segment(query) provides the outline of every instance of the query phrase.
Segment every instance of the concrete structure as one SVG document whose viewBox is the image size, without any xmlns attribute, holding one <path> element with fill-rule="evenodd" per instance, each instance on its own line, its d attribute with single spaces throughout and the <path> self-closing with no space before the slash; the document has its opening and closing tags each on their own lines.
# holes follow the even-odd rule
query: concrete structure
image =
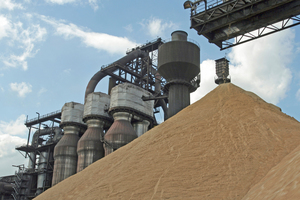
<svg viewBox="0 0 300 200">
<path fill-rule="evenodd" d="M 83 120 L 87 123 L 87 129 L 83 135 L 78 142 L 77 153 L 78 153 L 78 157 L 77 172 L 81 171 L 89 165 L 98 160 L 102 158 L 105 154 L 103 140 L 104 135 L 103 131 L 103 127 L 105 123 L 112 123 L 112 117 L 108 115 L 108 111 L 110 102 L 110 96 L 106 94 L 98 92 L 94 92 L 87 95 L 87 97 L 85 101 L 84 110 Z"/>
<path fill-rule="evenodd" d="M 200 48 L 195 44 L 191 42 L 187 41 L 187 33 L 183 31 L 176 31 L 172 33 L 172 41 L 165 43 L 159 47 L 158 52 L 158 72 L 166 79 L 167 83 L 165 87 L 169 92 L 168 96 L 169 102 L 168 114 L 168 118 L 171 117 L 184 108 L 190 105 L 190 93 L 195 88 L 191 82 L 200 72 Z"/>
<path fill-rule="evenodd" d="M 62 109 L 61 123 L 61 127 L 63 127 L 64 131 L 64 136 L 60 140 L 55 147 L 54 152 L 54 168 L 53 173 L 52 186 L 67 178 L 72 175 L 76 173 L 77 165 L 77 145 L 79 138 L 79 134 L 83 132 L 86 126 L 82 120 L 83 116 L 84 106 L 81 104 L 73 102 L 65 104 Z"/>
</svg>

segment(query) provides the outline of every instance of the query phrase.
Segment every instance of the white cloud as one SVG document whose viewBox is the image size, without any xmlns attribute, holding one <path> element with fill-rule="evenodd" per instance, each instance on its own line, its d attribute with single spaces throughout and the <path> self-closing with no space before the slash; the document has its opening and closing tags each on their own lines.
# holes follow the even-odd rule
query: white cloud
<svg viewBox="0 0 300 200">
<path fill-rule="evenodd" d="M 51 3 L 53 3 L 61 5 L 68 3 L 72 3 L 77 1 L 75 0 L 46 0 L 46 2 Z"/>
<path fill-rule="evenodd" d="M 26 118 L 27 117 L 23 114 L 22 114 L 14 121 L 7 122 L 3 121 L 0 121 L 0 135 L 20 135 L 18 136 L 26 135 L 28 131 L 25 125 L 24 125 Z"/>
<path fill-rule="evenodd" d="M 20 146 L 26 144 L 27 140 L 23 138 L 20 137 L 7 134 L 0 134 L 0 158 L 1 162 L 0 171 L 0 176 L 13 175 L 15 170 L 18 170 L 15 168 L 11 166 L 13 165 L 17 165 L 24 164 L 25 161 L 26 163 L 26 159 L 16 150 L 15 149 L 16 146 Z"/>
<path fill-rule="evenodd" d="M 24 52 L 20 56 L 13 53 L 8 56 L 1 56 L 1 59 L 6 66 L 10 67 L 14 67 L 21 66 L 24 71 L 28 69 L 27 59 L 34 56 L 39 50 L 34 51 L 35 43 L 42 41 L 47 33 L 46 29 L 34 24 L 31 25 L 26 29 L 23 28 L 23 24 L 20 22 L 12 23 L 9 19 L 5 17 L 0 15 L 0 39 L 3 37 L 8 37 L 11 42 L 11 46 L 15 45 Z"/>
<path fill-rule="evenodd" d="M 206 60 L 202 62 L 200 66 L 201 70 L 201 79 L 200 86 L 195 92 L 191 93 L 191 103 L 193 103 L 198 100 L 200 99 L 212 90 L 217 86 L 214 82 L 215 72 L 215 61 L 213 60 Z"/>
<path fill-rule="evenodd" d="M 299 89 L 296 94 L 296 98 L 300 101 L 300 89 Z"/>
<path fill-rule="evenodd" d="M 22 9 L 22 5 L 18 3 L 14 3 L 13 1 L 9 0 L 0 0 L 0 9 L 5 9 L 12 10 L 16 8 Z"/>
<path fill-rule="evenodd" d="M 16 169 L 11 166 L 13 165 L 17 165 L 22 164 L 25 162 L 25 158 L 18 153 L 15 149 L 16 146 L 20 146 L 27 143 L 26 139 L 19 137 L 21 136 L 25 136 L 28 134 L 28 130 L 24 124 L 26 118 L 25 115 L 20 115 L 15 121 L 13 120 L 9 122 L 1 121 L 0 119 L 0 157 L 1 161 L 0 172 L 0 176 L 9 175 L 13 174 Z"/>
<path fill-rule="evenodd" d="M 231 62 L 230 69 L 230 73 L 233 83 L 244 89 L 255 93 L 266 101 L 271 103 L 276 104 L 282 99 L 284 98 L 291 82 L 292 74 L 288 66 L 293 58 L 295 52 L 293 50 L 294 46 L 294 33 L 292 29 L 288 29 L 283 31 L 234 47 L 229 55 L 229 59 Z M 215 65 L 213 61 L 206 60 L 201 65 L 201 87 L 193 94 L 190 101 L 194 101 L 200 98 L 214 87 Z M 208 76 L 210 80 L 208 84 Z"/>
<path fill-rule="evenodd" d="M 70 68 L 63 70 L 64 73 L 69 74 L 71 73 L 71 68 Z"/>
<path fill-rule="evenodd" d="M 164 22 L 162 21 L 164 20 L 153 17 L 151 19 L 146 21 L 145 23 L 141 23 L 141 25 L 147 28 L 147 32 L 148 32 L 150 36 L 155 37 L 164 35 L 165 30 L 166 31 L 170 32 L 170 30 L 174 30 L 178 28 L 178 27 L 175 23 L 171 22 Z"/>
<path fill-rule="evenodd" d="M 124 27 L 126 31 L 131 32 L 133 32 L 133 28 L 131 24 L 128 25 Z"/>
<path fill-rule="evenodd" d="M 60 22 L 49 18 L 44 16 L 41 16 L 42 20 L 52 25 L 56 30 L 56 34 L 63 36 L 67 39 L 71 39 L 75 37 L 81 39 L 84 44 L 89 47 L 92 47 L 97 49 L 106 51 L 112 54 L 124 54 L 128 48 L 136 47 L 136 43 L 129 40 L 128 38 L 124 37 L 119 37 L 102 33 L 91 32 L 91 31 L 80 28 L 74 24 L 70 23 L 71 24 L 65 24 L 64 22 L 60 21 Z"/>
<path fill-rule="evenodd" d="M 25 97 L 27 93 L 33 92 L 32 91 L 32 85 L 31 85 L 28 83 L 23 82 L 21 83 L 10 83 L 10 86 L 12 90 L 18 92 L 18 95 L 21 97 Z"/>
<path fill-rule="evenodd" d="M 11 31 L 11 24 L 7 18 L 2 15 L 0 15 L 0 41 L 3 37 L 7 37 L 9 32 Z"/>
<path fill-rule="evenodd" d="M 48 3 L 56 4 L 61 5 L 73 3 L 77 3 L 82 1 L 80 0 L 44 0 Z M 94 9 L 95 12 L 99 7 L 97 3 L 97 0 L 88 0 L 88 4 Z"/>
<path fill-rule="evenodd" d="M 91 6 L 94 10 L 95 12 L 99 7 L 97 3 L 97 0 L 89 0 L 90 7 Z"/>
<path fill-rule="evenodd" d="M 47 92 L 47 89 L 43 88 L 41 88 L 38 93 L 38 96 L 40 96 L 44 93 Z"/>
</svg>

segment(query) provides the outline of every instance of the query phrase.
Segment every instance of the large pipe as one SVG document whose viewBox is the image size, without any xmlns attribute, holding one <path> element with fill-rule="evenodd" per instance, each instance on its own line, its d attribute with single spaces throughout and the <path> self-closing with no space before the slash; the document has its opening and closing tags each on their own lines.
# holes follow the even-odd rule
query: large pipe
<svg viewBox="0 0 300 200">
<path fill-rule="evenodd" d="M 36 195 L 37 193 L 37 195 L 41 194 L 44 190 L 47 173 L 46 174 L 47 166 L 48 156 L 48 152 L 41 152 L 40 157 L 39 155 L 38 170 L 37 187 Z"/>
<path fill-rule="evenodd" d="M 113 65 L 116 64 L 123 66 L 127 63 L 135 59 L 136 58 L 140 57 L 142 58 L 148 56 L 148 53 L 145 52 L 139 49 L 137 49 L 120 59 L 113 63 L 110 68 L 106 69 L 108 73 L 109 72 L 113 72 L 118 69 L 117 68 L 117 67 Z M 86 99 L 87 95 L 93 92 L 94 92 L 95 88 L 102 78 L 104 78 L 107 74 L 100 70 L 92 77 L 87 86 L 85 93 L 85 97 Z"/>
<path fill-rule="evenodd" d="M 37 130 L 33 135 L 31 143 L 31 146 L 36 147 L 34 148 L 38 147 L 39 143 L 39 140 L 40 136 L 47 135 L 49 135 L 54 132 L 55 134 L 53 139 L 54 141 L 58 141 L 62 136 L 62 129 L 58 127 L 54 127 L 52 128 L 46 128 L 41 130 Z M 33 170 L 35 169 L 36 161 L 36 153 L 34 152 L 30 152 L 29 157 L 28 166 L 28 170 Z"/>
</svg>

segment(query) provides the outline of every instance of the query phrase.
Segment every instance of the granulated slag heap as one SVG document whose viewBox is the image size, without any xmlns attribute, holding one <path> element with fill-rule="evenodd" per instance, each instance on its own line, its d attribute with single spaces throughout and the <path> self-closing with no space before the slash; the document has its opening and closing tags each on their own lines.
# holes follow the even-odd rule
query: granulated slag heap
<svg viewBox="0 0 300 200">
<path fill-rule="evenodd" d="M 231 199 L 242 199 L 250 189 L 257 183 L 277 164 L 300 144 L 300 123 L 294 119 L 281 112 L 277 107 L 265 102 L 253 93 L 247 92 L 232 84 L 222 84 L 197 102 L 186 108 L 165 122 L 149 131 L 137 139 L 108 156 L 91 165 L 79 173 L 61 182 L 40 195 L 36 199 L 114 199 Z"/>
<path fill-rule="evenodd" d="M 272 168 L 264 178 L 250 190 L 247 194 L 242 200 L 252 200 L 256 199 L 263 200 L 299 200 L 300 198 L 300 144 L 297 148 L 285 157 L 282 160 L 279 164 Z"/>
</svg>

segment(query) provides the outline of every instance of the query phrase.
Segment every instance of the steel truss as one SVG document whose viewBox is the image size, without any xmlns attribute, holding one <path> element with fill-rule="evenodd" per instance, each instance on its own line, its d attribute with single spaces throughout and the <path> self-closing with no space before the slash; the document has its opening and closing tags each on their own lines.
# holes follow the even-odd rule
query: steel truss
<svg viewBox="0 0 300 200">
<path fill-rule="evenodd" d="M 300 4 L 299 0 L 205 0 L 201 1 L 196 1 L 191 8 L 191 28 L 195 29 L 199 35 L 203 35 L 212 43 L 216 44 L 222 50 L 256 39 L 260 37 L 274 33 L 299 24 Z M 275 25 L 273 24 L 281 22 L 280 26 Z M 228 41 L 235 38 L 234 42 Z M 294 24 L 288 23 L 293 20 Z"/>
<path fill-rule="evenodd" d="M 249 41 L 263 37 L 286 29 L 300 24 L 300 15 L 293 17 L 291 17 L 278 23 L 279 27 L 274 25 L 275 24 L 270 25 L 260 28 L 255 31 L 251 32 L 235 37 L 234 42 L 229 41 L 231 40 L 225 41 L 223 41 L 221 50 L 227 49 L 237 45 L 245 43 Z"/>
</svg>

